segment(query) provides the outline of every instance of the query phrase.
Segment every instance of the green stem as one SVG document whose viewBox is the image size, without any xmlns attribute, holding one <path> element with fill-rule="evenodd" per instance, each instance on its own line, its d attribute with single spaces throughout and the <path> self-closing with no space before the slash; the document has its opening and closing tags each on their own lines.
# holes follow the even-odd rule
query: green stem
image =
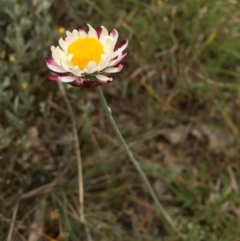
<svg viewBox="0 0 240 241">
<path fill-rule="evenodd" d="M 151 185 L 142 169 L 134 157 L 117 126 L 117 125 L 112 116 L 112 114 L 111 110 L 108 106 L 106 100 L 102 91 L 100 87 L 97 87 L 97 91 L 102 105 L 110 123 L 116 135 L 123 147 L 127 155 L 136 169 L 149 191 L 151 196 L 159 210 L 165 219 L 169 224 L 182 239 L 183 237 L 182 235 L 175 226 L 172 220 L 168 214 L 164 209 L 157 198 Z"/>
</svg>

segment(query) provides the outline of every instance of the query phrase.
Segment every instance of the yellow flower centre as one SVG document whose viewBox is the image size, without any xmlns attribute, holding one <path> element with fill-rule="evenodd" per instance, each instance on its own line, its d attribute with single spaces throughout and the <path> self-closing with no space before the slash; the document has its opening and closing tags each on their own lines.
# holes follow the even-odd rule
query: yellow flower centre
<svg viewBox="0 0 240 241">
<path fill-rule="evenodd" d="M 86 38 L 78 39 L 76 40 L 69 45 L 67 50 L 67 54 L 73 54 L 73 57 L 71 61 L 72 65 L 77 66 L 82 70 L 87 67 L 87 66 L 90 61 L 94 61 L 97 65 L 100 62 L 101 58 L 101 56 L 104 52 L 103 46 L 96 38 L 90 37 L 84 37 Z"/>
</svg>

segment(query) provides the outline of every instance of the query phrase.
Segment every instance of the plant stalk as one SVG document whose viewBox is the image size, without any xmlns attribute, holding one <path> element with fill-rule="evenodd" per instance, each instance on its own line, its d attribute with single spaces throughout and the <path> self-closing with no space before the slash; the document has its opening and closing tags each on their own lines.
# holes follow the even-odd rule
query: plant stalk
<svg viewBox="0 0 240 241">
<path fill-rule="evenodd" d="M 181 238 L 183 238 L 182 234 L 179 231 L 175 226 L 172 220 L 168 214 L 162 206 L 159 201 L 155 194 L 153 189 L 145 174 L 139 164 L 134 157 L 128 146 L 125 141 L 112 115 L 112 112 L 110 108 L 107 104 L 106 100 L 102 91 L 100 87 L 98 85 L 97 90 L 98 94 L 102 105 L 106 115 L 117 137 L 119 141 L 123 147 L 127 155 L 131 161 L 133 165 L 139 174 L 146 186 L 154 202 L 162 215 L 171 227 Z"/>
</svg>

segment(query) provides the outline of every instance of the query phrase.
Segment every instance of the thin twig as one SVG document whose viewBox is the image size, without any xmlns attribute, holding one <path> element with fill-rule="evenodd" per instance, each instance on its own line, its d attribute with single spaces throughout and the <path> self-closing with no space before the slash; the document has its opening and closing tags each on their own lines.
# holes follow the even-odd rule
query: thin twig
<svg viewBox="0 0 240 241">
<path fill-rule="evenodd" d="M 59 83 L 59 88 L 66 104 L 71 119 L 72 125 L 73 136 L 75 145 L 76 157 L 77 157 L 78 171 L 79 189 L 79 200 L 80 208 L 79 210 L 80 222 L 84 223 L 85 222 L 84 211 L 84 196 L 83 183 L 82 164 L 81 158 L 80 145 L 77 132 L 76 123 L 74 113 L 71 106 L 70 102 L 68 98 L 65 90 L 61 82 L 59 80 L 58 85 Z"/>
<path fill-rule="evenodd" d="M 15 207 L 14 205 L 13 213 L 11 221 L 8 235 L 7 240 L 7 241 L 11 241 L 12 240 L 12 236 L 14 228 L 15 223 L 18 210 L 19 204 L 19 202 L 16 202 Z"/>
<path fill-rule="evenodd" d="M 121 133 L 118 128 L 116 123 L 112 115 L 111 109 L 108 106 L 106 100 L 102 91 L 100 87 L 97 87 L 97 91 L 102 105 L 110 123 L 119 141 L 122 145 L 127 155 L 131 161 L 133 165 L 139 174 L 145 184 L 146 185 L 151 196 L 154 201 L 160 212 L 168 223 L 177 234 L 184 240 L 183 236 L 175 226 L 174 223 L 168 214 L 160 203 L 151 185 L 141 167 L 136 160 L 133 155 L 125 141 Z"/>
<path fill-rule="evenodd" d="M 62 95 L 67 106 L 68 111 L 71 119 L 72 124 L 72 128 L 75 146 L 77 160 L 78 168 L 79 191 L 79 212 L 80 222 L 83 223 L 88 241 L 92 241 L 91 235 L 87 224 L 85 220 L 84 209 L 84 196 L 83 181 L 82 162 L 81 158 L 80 145 L 78 137 L 75 119 L 74 113 L 69 100 L 67 96 L 66 92 L 61 82 L 59 81 L 58 83 L 60 91 Z"/>
</svg>

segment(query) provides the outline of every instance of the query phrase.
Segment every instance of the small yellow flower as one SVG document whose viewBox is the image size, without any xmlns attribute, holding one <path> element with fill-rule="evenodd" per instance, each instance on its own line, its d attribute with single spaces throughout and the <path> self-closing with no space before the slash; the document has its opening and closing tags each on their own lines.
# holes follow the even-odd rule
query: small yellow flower
<svg viewBox="0 0 240 241">
<path fill-rule="evenodd" d="M 160 5 L 162 5 L 163 1 L 161 0 L 157 0 L 157 4 Z"/>
<path fill-rule="evenodd" d="M 14 63 L 16 59 L 15 59 L 14 55 L 9 55 L 9 61 L 13 63 L 13 61 Z"/>
<path fill-rule="evenodd" d="M 24 90 L 28 87 L 27 83 L 22 83 L 21 86 L 22 90 Z"/>
<path fill-rule="evenodd" d="M 59 27 L 58 30 L 59 34 L 64 34 L 66 31 L 67 30 L 63 27 Z"/>
</svg>

